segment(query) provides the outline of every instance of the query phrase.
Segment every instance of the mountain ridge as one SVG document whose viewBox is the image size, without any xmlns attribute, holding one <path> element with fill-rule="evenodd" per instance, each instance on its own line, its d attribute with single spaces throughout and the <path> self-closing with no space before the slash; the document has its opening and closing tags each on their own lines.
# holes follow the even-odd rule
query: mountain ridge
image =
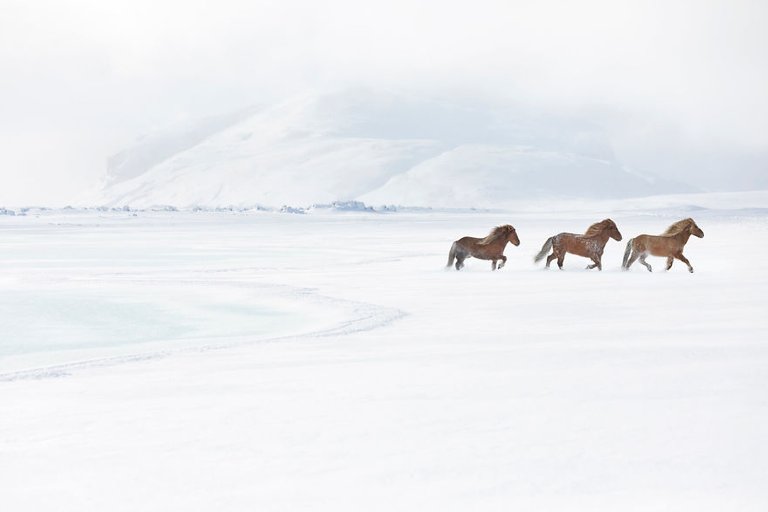
<svg viewBox="0 0 768 512">
<path fill-rule="evenodd" d="M 647 178 L 625 168 L 614 156 L 609 136 L 591 122 L 515 109 L 443 101 L 367 91 L 357 91 L 323 95 L 304 95 L 273 105 L 255 107 L 154 133 L 111 158 L 101 201 L 108 206 L 167 204 L 181 207 L 261 204 L 266 206 L 301 205 L 358 199 L 369 204 L 392 204 L 415 206 L 499 207 L 514 199 L 547 196 L 597 198 L 626 197 L 695 191 L 693 187 L 656 177 Z"/>
</svg>

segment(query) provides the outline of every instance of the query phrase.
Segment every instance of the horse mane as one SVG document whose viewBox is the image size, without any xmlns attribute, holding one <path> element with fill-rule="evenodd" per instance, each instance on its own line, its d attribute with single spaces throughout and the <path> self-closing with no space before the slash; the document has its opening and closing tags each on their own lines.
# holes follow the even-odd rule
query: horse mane
<svg viewBox="0 0 768 512">
<path fill-rule="evenodd" d="M 601 233 L 608 225 L 614 223 L 609 219 L 605 219 L 592 225 L 585 231 L 584 236 L 587 237 L 595 236 Z"/>
<path fill-rule="evenodd" d="M 678 233 L 694 223 L 693 218 L 687 218 L 676 222 L 669 226 L 661 235 L 673 235 Z"/>
<path fill-rule="evenodd" d="M 488 245 L 492 243 L 500 238 L 505 236 L 515 228 L 508 224 L 494 227 L 489 234 L 478 242 L 476 243 L 479 245 Z"/>
</svg>

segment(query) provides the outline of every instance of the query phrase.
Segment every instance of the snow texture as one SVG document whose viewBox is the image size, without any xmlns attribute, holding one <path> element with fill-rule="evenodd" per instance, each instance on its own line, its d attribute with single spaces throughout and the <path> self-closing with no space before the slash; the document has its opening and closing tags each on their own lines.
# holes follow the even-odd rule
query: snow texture
<svg viewBox="0 0 768 512">
<path fill-rule="evenodd" d="M 2 510 L 144 510 L 407 510 L 764 511 L 768 505 L 768 407 L 768 322 L 765 314 L 768 262 L 756 256 L 768 250 L 768 205 L 765 193 L 695 198 L 653 198 L 640 203 L 549 204 L 549 211 L 381 213 L 319 209 L 300 216 L 271 212 L 27 210 L 26 215 L 0 217 L 0 307 L 0 477 Z M 677 261 L 670 272 L 620 271 L 624 242 L 608 241 L 601 272 L 584 270 L 586 259 L 568 255 L 564 271 L 533 266 L 532 258 L 546 238 L 561 231 L 578 232 L 609 215 L 627 240 L 640 233 L 659 233 L 676 220 L 693 214 L 706 236 L 690 240 L 685 252 L 697 271 L 692 275 Z M 461 272 L 443 269 L 451 242 L 464 235 L 484 236 L 492 226 L 506 223 L 516 226 L 522 245 L 506 247 L 507 267 L 492 273 L 488 262 L 469 259 Z"/>
</svg>

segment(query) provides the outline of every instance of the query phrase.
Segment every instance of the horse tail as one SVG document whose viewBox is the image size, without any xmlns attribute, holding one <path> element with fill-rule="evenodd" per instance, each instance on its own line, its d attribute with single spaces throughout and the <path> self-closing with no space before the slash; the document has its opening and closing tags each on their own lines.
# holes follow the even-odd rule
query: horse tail
<svg viewBox="0 0 768 512">
<path fill-rule="evenodd" d="M 632 248 L 633 240 L 635 239 L 630 239 L 627 243 L 623 258 L 622 268 L 626 269 L 629 267 L 627 267 L 630 255 Z"/>
<path fill-rule="evenodd" d="M 454 242 L 451 247 L 449 253 L 448 262 L 446 266 L 446 268 L 448 268 L 452 266 L 456 257 L 456 247 L 457 243 L 455 242 Z"/>
<path fill-rule="evenodd" d="M 552 248 L 553 241 L 554 237 L 549 237 L 551 238 L 547 239 L 539 253 L 534 257 L 534 262 L 537 263 L 543 259 Z"/>
</svg>

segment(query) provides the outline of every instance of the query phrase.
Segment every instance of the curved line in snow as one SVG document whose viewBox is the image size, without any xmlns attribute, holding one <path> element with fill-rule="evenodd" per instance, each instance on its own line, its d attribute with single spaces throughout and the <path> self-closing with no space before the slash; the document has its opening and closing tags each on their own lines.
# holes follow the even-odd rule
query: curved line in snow
<svg viewBox="0 0 768 512">
<path fill-rule="evenodd" d="M 291 288 L 296 296 L 310 296 L 327 304 L 332 303 L 339 307 L 351 308 L 352 316 L 332 327 L 295 334 L 253 339 L 243 339 L 239 336 L 224 337 L 221 342 L 192 347 L 181 347 L 177 349 L 158 350 L 118 356 L 97 358 L 3 373 L 0 373 L 0 382 L 9 382 L 21 380 L 34 380 L 69 376 L 76 372 L 97 368 L 109 367 L 136 362 L 160 359 L 183 353 L 203 352 L 266 343 L 336 336 L 345 336 L 384 327 L 404 317 L 406 313 L 401 310 L 368 303 L 348 300 L 317 294 L 307 288 L 296 288 L 278 285 L 282 288 Z"/>
</svg>

